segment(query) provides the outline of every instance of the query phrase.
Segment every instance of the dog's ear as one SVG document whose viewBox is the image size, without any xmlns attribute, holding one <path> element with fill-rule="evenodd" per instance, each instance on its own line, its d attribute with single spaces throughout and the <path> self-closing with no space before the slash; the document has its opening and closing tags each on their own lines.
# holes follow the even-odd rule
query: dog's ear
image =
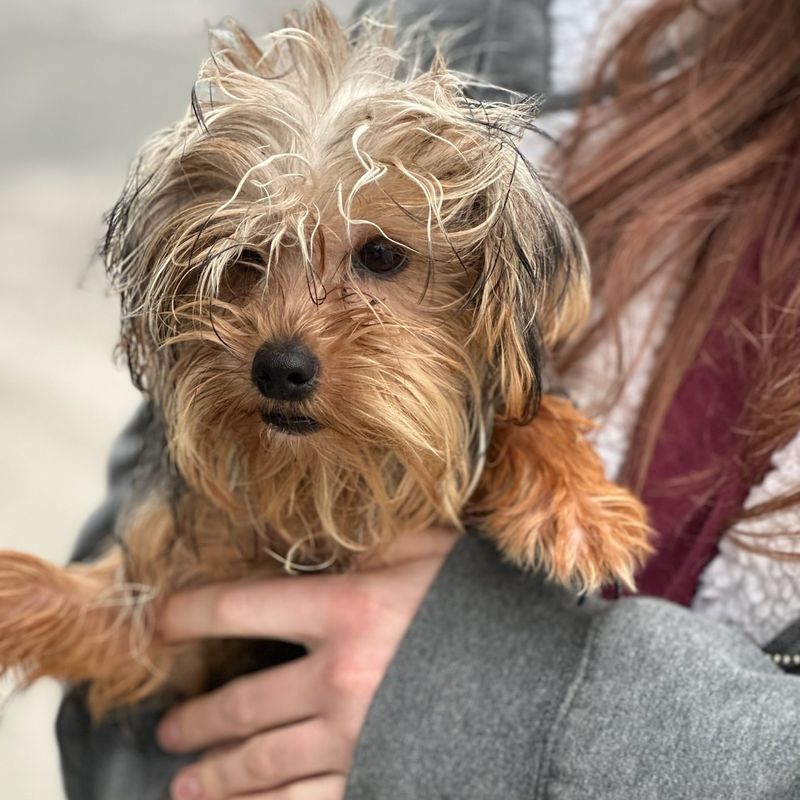
<svg viewBox="0 0 800 800">
<path fill-rule="evenodd" d="M 182 155 L 190 149 L 192 140 L 203 135 L 200 121 L 191 112 L 184 119 L 152 136 L 144 145 L 131 165 L 126 183 L 116 203 L 106 216 L 106 231 L 101 250 L 110 286 L 121 298 L 121 333 L 118 349 L 120 355 L 126 359 L 135 385 L 141 389 L 151 388 L 147 373 L 152 365 L 154 352 L 163 341 L 163 332 L 157 332 L 158 326 L 171 324 L 169 313 L 154 312 L 159 299 L 166 297 L 171 304 L 178 278 L 166 255 L 174 241 L 179 211 L 198 198 L 198 187 L 191 185 Z"/>
<path fill-rule="evenodd" d="M 502 420 L 521 422 L 529 420 L 536 411 L 539 397 L 542 348 L 551 349 L 566 340 L 580 328 L 588 315 L 589 293 L 589 273 L 586 253 L 574 220 L 568 210 L 546 187 L 541 179 L 510 140 L 499 142 L 503 174 L 489 186 L 481 203 L 487 234 L 484 241 L 482 270 L 477 287 L 477 333 L 488 349 L 487 355 L 494 368 L 499 415 Z"/>
<path fill-rule="evenodd" d="M 199 232 L 213 233 L 209 211 L 200 209 L 193 217 L 181 217 L 183 209 L 215 200 L 222 191 L 234 191 L 238 178 L 233 171 L 214 170 L 211 148 L 214 112 L 224 113 L 231 97 L 225 97 L 222 87 L 226 78 L 241 74 L 256 75 L 259 69 L 267 69 L 261 63 L 262 51 L 233 20 L 227 20 L 209 32 L 211 56 L 203 65 L 192 90 L 190 107 L 183 119 L 152 136 L 142 147 L 131 165 L 126 183 L 116 203 L 106 217 L 106 235 L 101 249 L 111 287 L 120 295 L 122 315 L 121 333 L 118 350 L 127 361 L 134 384 L 142 390 L 153 389 L 151 371 L 156 361 L 161 365 L 168 360 L 162 352 L 157 360 L 153 356 L 169 334 L 174 321 L 175 298 L 196 274 L 191 268 L 192 262 L 201 263 L 200 248 L 183 247 L 179 254 L 186 263 L 174 264 L 170 252 L 180 245 L 180 232 L 185 229 L 187 239 L 193 235 L 199 246 Z"/>
</svg>

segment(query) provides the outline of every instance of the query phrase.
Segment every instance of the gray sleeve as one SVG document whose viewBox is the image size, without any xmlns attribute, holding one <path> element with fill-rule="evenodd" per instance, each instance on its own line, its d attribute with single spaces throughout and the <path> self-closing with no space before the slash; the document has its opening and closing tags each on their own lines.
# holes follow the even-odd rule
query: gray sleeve
<svg viewBox="0 0 800 800">
<path fill-rule="evenodd" d="M 761 798 L 796 800 L 800 793 L 800 681 L 779 672 L 757 647 L 742 636 L 664 602 L 639 598 L 579 607 L 574 597 L 536 577 L 525 576 L 500 563 L 490 545 L 470 536 L 457 547 L 432 588 L 377 693 L 364 728 L 350 778 L 346 800 L 486 799 L 611 800 L 754 800 Z"/>
<path fill-rule="evenodd" d="M 63 783 L 66 796 L 69 800 L 168 800 L 168 790 L 171 779 L 181 766 L 191 761 L 192 757 L 179 758 L 162 752 L 155 742 L 155 729 L 163 713 L 163 708 L 142 706 L 132 711 L 117 711 L 100 723 L 94 723 L 88 714 L 84 693 L 80 687 L 73 687 L 67 693 L 60 707 L 57 722 L 57 730 Z"/>
<path fill-rule="evenodd" d="M 153 409 L 149 404 L 143 403 L 114 443 L 109 457 L 106 494 L 102 503 L 89 518 L 82 528 L 70 559 L 76 561 L 86 560 L 92 557 L 103 542 L 113 534 L 117 518 L 123 505 L 133 490 L 134 475 L 144 453 L 147 435 L 154 421 Z"/>
</svg>

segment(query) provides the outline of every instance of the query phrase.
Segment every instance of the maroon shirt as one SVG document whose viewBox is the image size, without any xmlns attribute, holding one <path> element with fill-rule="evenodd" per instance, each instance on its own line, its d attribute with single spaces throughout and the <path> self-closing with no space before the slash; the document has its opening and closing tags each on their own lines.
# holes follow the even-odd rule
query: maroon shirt
<svg viewBox="0 0 800 800">
<path fill-rule="evenodd" d="M 754 246 L 741 262 L 695 360 L 683 379 L 664 419 L 641 497 L 649 511 L 652 525 L 657 534 L 656 553 L 636 577 L 640 593 L 662 597 L 687 606 L 693 599 L 701 572 L 716 553 L 719 540 L 742 507 L 751 486 L 760 482 L 769 468 L 769 459 L 746 472 L 740 456 L 742 441 L 740 422 L 759 356 L 758 349 L 742 330 L 755 330 L 762 291 L 760 284 L 760 247 Z"/>
</svg>

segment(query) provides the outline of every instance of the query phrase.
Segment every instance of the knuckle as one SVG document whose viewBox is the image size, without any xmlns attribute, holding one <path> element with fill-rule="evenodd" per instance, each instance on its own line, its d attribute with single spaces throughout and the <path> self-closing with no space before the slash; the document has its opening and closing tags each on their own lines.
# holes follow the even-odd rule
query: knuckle
<svg viewBox="0 0 800 800">
<path fill-rule="evenodd" d="M 248 695 L 239 687 L 231 686 L 229 690 L 220 700 L 220 710 L 222 718 L 228 725 L 236 730 L 247 731 L 254 724 L 255 708 Z"/>
<path fill-rule="evenodd" d="M 324 669 L 323 682 L 329 693 L 336 697 L 362 697 L 366 695 L 371 696 L 379 681 L 378 671 L 374 664 L 368 659 L 360 659 L 351 654 L 330 657 Z"/>
<path fill-rule="evenodd" d="M 352 756 L 354 748 L 359 738 L 368 707 L 365 705 L 363 709 L 353 709 L 342 714 L 339 721 L 340 739 L 340 748 L 341 752 L 346 753 Z"/>
<path fill-rule="evenodd" d="M 220 592 L 214 601 L 212 612 L 215 619 L 221 628 L 226 628 L 236 624 L 242 617 L 246 611 L 242 593 L 233 589 L 228 589 Z"/>
<path fill-rule="evenodd" d="M 302 782 L 289 785 L 275 795 L 275 800 L 306 800 L 313 796 L 314 800 L 343 800 L 345 782 L 341 776 L 332 775 L 327 777 L 313 781 L 313 785 Z"/>
<path fill-rule="evenodd" d="M 273 774 L 276 757 L 268 740 L 260 737 L 252 740 L 245 748 L 243 756 L 243 765 L 248 777 L 255 781 L 269 781 Z"/>
<path fill-rule="evenodd" d="M 323 683 L 328 691 L 333 694 L 348 693 L 351 677 L 349 668 L 343 659 L 331 657 L 326 664 L 322 677 Z"/>
<path fill-rule="evenodd" d="M 343 576 L 330 591 L 327 608 L 328 620 L 331 625 L 341 630 L 358 632 L 369 626 L 375 616 L 375 607 L 370 594 L 358 580 L 355 576 Z"/>
</svg>

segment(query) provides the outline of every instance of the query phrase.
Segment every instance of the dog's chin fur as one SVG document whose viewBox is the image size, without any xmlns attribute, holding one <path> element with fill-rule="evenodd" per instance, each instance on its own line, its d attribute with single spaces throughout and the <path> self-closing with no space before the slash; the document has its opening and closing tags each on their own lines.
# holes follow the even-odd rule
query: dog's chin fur
<svg viewBox="0 0 800 800">
<path fill-rule="evenodd" d="M 319 307 L 309 302 L 303 313 L 281 322 L 300 331 L 323 363 L 318 387 L 310 399 L 300 404 L 283 404 L 262 399 L 248 379 L 252 354 L 265 338 L 258 327 L 274 330 L 276 325 L 257 303 L 244 310 L 231 307 L 226 318 L 220 308 L 212 335 L 237 344 L 235 348 L 207 342 L 182 343 L 163 402 L 172 459 L 189 486 L 224 512 L 236 526 L 258 529 L 302 562 L 315 563 L 358 553 L 390 539 L 400 530 L 413 530 L 432 524 L 458 525 L 478 461 L 470 453 L 470 443 L 480 435 L 482 409 L 468 404 L 483 380 L 462 347 L 434 330 L 404 325 L 385 309 L 364 307 L 331 297 Z M 267 412 L 309 417 L 320 427 L 304 436 L 290 436 L 263 421 Z M 248 337 L 233 320 L 253 326 Z M 413 385 L 407 377 L 413 366 Z"/>
<path fill-rule="evenodd" d="M 213 56 L 202 69 L 186 117 L 146 144 L 110 217 L 104 252 L 109 276 L 122 301 L 122 353 L 163 423 L 166 456 L 119 530 L 126 544 L 84 570 L 59 570 L 22 555 L 0 557 L 0 598 L 13 612 L 0 616 L 0 669 L 24 666 L 28 674 L 94 681 L 90 699 L 95 712 L 145 696 L 170 676 L 184 688 L 200 685 L 176 664 L 176 655 L 155 641 L 143 641 L 140 659 L 127 659 L 133 630 L 146 631 L 153 598 L 196 583 L 247 576 L 277 559 L 292 566 L 339 567 L 404 533 L 433 524 L 456 527 L 475 522 L 516 565 L 543 569 L 561 583 L 589 590 L 611 579 L 631 585 L 633 569 L 648 551 L 647 526 L 639 503 L 605 479 L 601 464 L 584 438 L 588 423 L 565 402 L 545 397 L 539 416 L 542 350 L 564 340 L 586 318 L 589 269 L 574 221 L 517 150 L 521 134 L 533 125 L 536 102 L 482 104 L 468 99 L 463 78 L 448 71 L 441 57 L 425 72 L 408 63 L 414 46 L 393 44 L 389 27 L 367 21 L 349 33 L 321 5 L 315 7 L 258 46 L 232 21 L 211 33 Z M 320 363 L 312 392 L 299 404 L 266 399 L 250 379 L 255 355 L 266 343 L 300 341 Z M 362 247 L 376 235 L 395 249 L 395 273 L 378 275 L 362 262 Z M 273 425 L 277 415 L 313 420 L 315 430 L 292 436 Z M 49 600 L 32 614 L 13 613 L 35 596 Z M 114 606 L 96 601 L 103 584 Z"/>
</svg>

